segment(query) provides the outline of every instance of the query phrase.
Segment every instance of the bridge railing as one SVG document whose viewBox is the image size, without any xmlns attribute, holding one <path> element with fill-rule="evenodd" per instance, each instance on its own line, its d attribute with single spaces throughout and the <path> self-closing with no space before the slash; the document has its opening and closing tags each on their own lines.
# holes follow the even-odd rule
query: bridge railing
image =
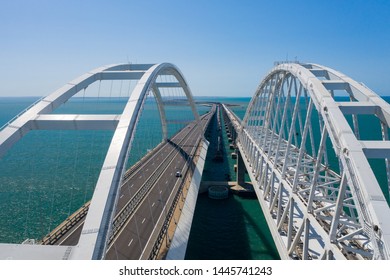
<svg viewBox="0 0 390 280">
<path fill-rule="evenodd" d="M 83 219 L 84 219 L 88 212 L 90 201 L 89 201 L 83 205 L 80 209 L 70 216 L 62 223 L 55 229 L 49 234 L 44 237 L 40 242 L 39 240 L 39 244 L 46 245 L 53 245 L 55 244 L 73 228 L 77 223 Z"/>
</svg>

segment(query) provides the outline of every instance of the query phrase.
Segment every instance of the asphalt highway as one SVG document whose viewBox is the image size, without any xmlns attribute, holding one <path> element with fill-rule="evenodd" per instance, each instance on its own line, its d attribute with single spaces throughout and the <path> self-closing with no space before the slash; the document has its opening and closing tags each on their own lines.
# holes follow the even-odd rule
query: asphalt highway
<svg viewBox="0 0 390 280">
<path fill-rule="evenodd" d="M 197 125 L 191 123 L 181 131 L 172 139 L 137 172 L 127 183 L 122 186 L 117 209 L 123 209 L 131 196 L 134 196 L 137 189 L 144 185 L 156 173 L 161 175 L 153 182 L 149 191 L 132 216 L 128 219 L 115 239 L 111 241 L 106 254 L 106 259 L 139 259 L 148 242 L 155 242 L 149 239 L 156 226 L 158 219 L 165 219 L 169 206 L 166 204 L 170 195 L 174 195 L 184 177 L 176 177 L 176 171 L 184 175 L 192 159 L 202 135 Z M 208 121 L 209 115 L 202 118 L 202 126 Z"/>
<path fill-rule="evenodd" d="M 147 244 L 154 241 L 149 239 L 154 230 L 160 230 L 155 227 L 159 219 L 165 219 L 166 214 L 170 206 L 166 204 L 170 196 L 176 194 L 178 187 L 182 183 L 183 177 L 177 177 L 175 173 L 185 174 L 192 160 L 197 147 L 203 135 L 204 128 L 213 114 L 214 108 L 207 114 L 201 116 L 201 123 L 202 129 L 193 121 L 175 135 L 173 138 L 159 146 L 148 156 L 143 159 L 133 168 L 128 171 L 122 184 L 117 202 L 115 216 L 113 224 L 113 232 L 107 248 L 106 259 L 139 259 L 144 251 Z M 82 219 L 74 224 L 70 230 L 55 243 L 58 245 L 76 245 L 82 230 L 84 219 Z"/>
</svg>

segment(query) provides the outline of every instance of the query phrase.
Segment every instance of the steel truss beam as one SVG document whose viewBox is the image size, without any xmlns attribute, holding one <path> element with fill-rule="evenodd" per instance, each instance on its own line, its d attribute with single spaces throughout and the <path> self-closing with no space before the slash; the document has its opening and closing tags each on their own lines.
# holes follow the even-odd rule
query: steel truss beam
<svg viewBox="0 0 390 280">
<path fill-rule="evenodd" d="M 390 259 L 390 210 L 376 178 L 368 162 L 368 157 L 385 159 L 388 177 L 390 175 L 388 159 L 390 155 L 390 143 L 388 139 L 388 129 L 390 121 L 390 105 L 366 87 L 346 76 L 329 68 L 314 64 L 285 63 L 277 66 L 263 79 L 250 103 L 239 131 L 239 147 L 276 244 L 281 257 L 287 259 Z M 380 122 L 382 131 L 382 139 L 377 141 L 361 141 L 357 115 L 375 115 Z M 341 91 L 350 98 L 349 102 L 336 101 L 335 96 Z M 348 123 L 345 115 L 352 115 L 352 124 Z M 232 120 L 234 114 L 225 106 Z"/>
</svg>

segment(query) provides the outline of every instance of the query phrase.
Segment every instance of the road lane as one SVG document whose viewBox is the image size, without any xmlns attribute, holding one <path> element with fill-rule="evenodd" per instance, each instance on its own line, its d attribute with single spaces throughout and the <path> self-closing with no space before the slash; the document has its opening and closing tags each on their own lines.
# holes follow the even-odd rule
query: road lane
<svg viewBox="0 0 390 280">
<path fill-rule="evenodd" d="M 142 238 L 142 241 L 144 236 L 150 236 L 155 228 L 155 216 L 165 219 L 169 206 L 165 204 L 174 189 L 177 189 L 183 178 L 175 176 L 177 170 L 184 170 L 189 167 L 186 157 L 192 158 L 192 156 L 195 151 L 201 136 L 192 126 L 189 127 L 190 131 L 187 136 L 181 139 L 183 143 L 172 141 L 177 147 L 173 145 L 173 148 L 176 152 L 174 159 L 170 162 L 168 164 L 165 171 L 153 187 L 153 190 L 150 191 L 147 199 L 143 201 L 137 210 L 137 213 L 132 216 L 129 220 L 137 219 L 137 227 Z M 127 240 L 123 236 L 122 232 L 111 244 L 108 248 L 106 256 L 106 259 L 116 259 L 117 255 L 115 252 L 119 246 L 121 248 L 125 246 Z M 128 249 L 125 259 L 139 259 L 141 255 Z M 140 213 L 142 213 L 142 217 L 149 218 L 149 223 L 139 223 Z M 132 226 L 130 222 L 124 225 L 124 230 Z M 156 208 L 156 204 L 162 206 Z M 145 243 L 146 246 L 147 239 Z"/>
</svg>

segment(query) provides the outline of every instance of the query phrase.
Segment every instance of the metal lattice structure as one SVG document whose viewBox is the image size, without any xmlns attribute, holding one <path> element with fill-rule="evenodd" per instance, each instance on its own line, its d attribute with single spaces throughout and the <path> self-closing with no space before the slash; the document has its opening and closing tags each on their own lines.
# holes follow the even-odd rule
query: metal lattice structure
<svg viewBox="0 0 390 280">
<path fill-rule="evenodd" d="M 99 130 L 106 129 L 115 131 L 100 173 L 86 218 L 79 242 L 77 246 L 55 246 L 12 244 L 0 244 L 1 258 L 38 259 L 99 259 L 103 258 L 112 220 L 113 212 L 116 202 L 116 198 L 123 176 L 126 162 L 145 100 L 149 92 L 152 92 L 157 102 L 162 127 L 163 141 L 168 138 L 165 102 L 160 92 L 160 88 L 179 88 L 184 92 L 195 119 L 199 122 L 199 117 L 188 85 L 180 71 L 175 65 L 168 63 L 160 64 L 121 64 L 102 67 L 89 72 L 72 81 L 50 95 L 39 100 L 3 127 L 0 131 L 0 157 L 6 153 L 16 142 L 31 130 Z M 134 80 L 138 81 L 121 115 L 72 115 L 50 114 L 78 92 L 85 89 L 94 82 L 104 80 Z M 170 76 L 175 77 L 167 83 L 157 78 L 161 76 Z"/>
<path fill-rule="evenodd" d="M 282 63 L 275 66 L 262 81 L 250 103 L 243 121 L 238 144 L 264 213 L 282 259 L 390 259 L 390 210 L 384 194 L 389 189 L 382 190 L 370 165 L 369 158 L 383 159 L 389 177 L 390 144 L 388 130 L 390 122 L 390 105 L 365 86 L 338 72 L 318 64 Z M 379 122 L 381 139 L 373 140 L 361 139 L 359 117 L 364 115 L 371 115 Z"/>
</svg>

